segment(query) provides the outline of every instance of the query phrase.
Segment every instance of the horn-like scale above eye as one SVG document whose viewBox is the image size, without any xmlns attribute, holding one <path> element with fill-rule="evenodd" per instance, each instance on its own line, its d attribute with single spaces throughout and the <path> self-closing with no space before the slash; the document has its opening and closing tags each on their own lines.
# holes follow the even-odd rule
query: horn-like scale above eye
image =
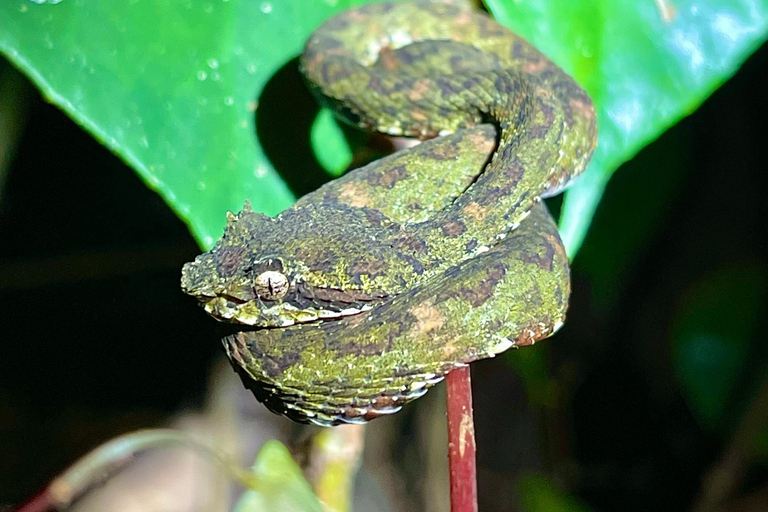
<svg viewBox="0 0 768 512">
<path fill-rule="evenodd" d="M 272 301 L 277 300 L 285 296 L 289 288 L 289 280 L 285 275 L 277 271 L 269 270 L 257 275 L 254 280 L 254 290 L 262 300 L 267 300 Z"/>
</svg>

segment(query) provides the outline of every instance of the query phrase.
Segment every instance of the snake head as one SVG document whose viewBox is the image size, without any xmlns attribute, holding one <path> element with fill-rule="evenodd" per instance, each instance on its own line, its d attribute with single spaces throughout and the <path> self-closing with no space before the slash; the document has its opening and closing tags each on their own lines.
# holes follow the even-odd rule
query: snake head
<svg viewBox="0 0 768 512">
<path fill-rule="evenodd" d="M 274 219 L 255 211 L 246 203 L 243 211 L 236 215 L 228 213 L 225 233 L 210 251 L 183 266 L 181 284 L 183 292 L 196 297 L 206 311 L 220 321 L 242 324 L 258 327 L 283 327 L 295 324 L 334 319 L 367 311 L 387 297 L 386 292 L 358 287 L 344 287 L 332 276 L 337 276 L 339 264 L 329 254 L 346 255 L 343 247 L 335 247 L 334 243 L 343 243 L 343 236 L 332 236 L 317 225 L 327 226 L 334 223 L 323 222 L 324 216 L 312 208 L 291 209 Z"/>
</svg>

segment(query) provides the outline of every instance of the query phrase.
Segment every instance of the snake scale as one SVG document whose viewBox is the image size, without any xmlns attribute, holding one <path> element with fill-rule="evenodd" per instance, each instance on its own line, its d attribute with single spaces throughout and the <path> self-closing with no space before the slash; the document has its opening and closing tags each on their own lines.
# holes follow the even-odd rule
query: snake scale
<svg viewBox="0 0 768 512">
<path fill-rule="evenodd" d="M 257 398 L 274 411 L 296 420 L 325 426 L 361 422 L 398 411 L 458 366 L 545 338 L 562 326 L 570 294 L 569 265 L 555 224 L 540 198 L 558 192 L 586 167 L 596 144 L 596 121 L 592 101 L 574 81 L 536 49 L 482 13 L 445 0 L 371 3 L 345 12 L 325 22 L 310 36 L 301 59 L 301 69 L 318 98 L 348 124 L 386 134 L 429 140 L 359 168 L 305 196 L 274 219 L 254 211 L 248 204 L 239 214 L 229 214 L 225 233 L 212 249 L 184 266 L 181 286 L 219 320 L 242 325 L 244 329 L 223 339 L 230 361 Z"/>
</svg>

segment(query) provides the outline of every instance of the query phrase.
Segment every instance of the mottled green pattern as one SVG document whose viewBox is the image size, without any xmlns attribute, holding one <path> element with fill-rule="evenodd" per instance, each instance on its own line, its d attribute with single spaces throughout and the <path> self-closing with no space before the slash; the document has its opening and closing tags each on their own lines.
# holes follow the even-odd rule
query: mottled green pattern
<svg viewBox="0 0 768 512">
<path fill-rule="evenodd" d="M 326 425 L 363 421 L 398 410 L 459 365 L 544 338 L 558 329 L 564 318 L 570 289 L 567 260 L 554 223 L 539 198 L 559 191 L 570 178 L 584 170 L 595 144 L 595 120 L 591 102 L 576 84 L 536 50 L 482 14 L 439 1 L 370 4 L 330 19 L 311 36 L 302 58 L 302 69 L 323 103 L 333 106 L 342 118 L 361 127 L 391 134 L 435 138 L 352 172 L 310 194 L 273 220 L 247 209 L 230 217 L 225 235 L 214 248 L 183 268 L 182 288 L 200 299 L 207 311 L 219 319 L 255 327 L 224 339 L 229 356 L 246 383 L 267 406 L 296 420 Z"/>
</svg>

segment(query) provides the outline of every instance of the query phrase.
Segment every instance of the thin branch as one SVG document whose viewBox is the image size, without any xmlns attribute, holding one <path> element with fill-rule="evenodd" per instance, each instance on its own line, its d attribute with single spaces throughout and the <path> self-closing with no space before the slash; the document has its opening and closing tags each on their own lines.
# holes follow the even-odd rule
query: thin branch
<svg viewBox="0 0 768 512">
<path fill-rule="evenodd" d="M 450 482 L 451 512 L 477 512 L 476 448 L 474 431 L 470 369 L 468 365 L 451 371 L 446 377 L 449 450 Z"/>
</svg>

